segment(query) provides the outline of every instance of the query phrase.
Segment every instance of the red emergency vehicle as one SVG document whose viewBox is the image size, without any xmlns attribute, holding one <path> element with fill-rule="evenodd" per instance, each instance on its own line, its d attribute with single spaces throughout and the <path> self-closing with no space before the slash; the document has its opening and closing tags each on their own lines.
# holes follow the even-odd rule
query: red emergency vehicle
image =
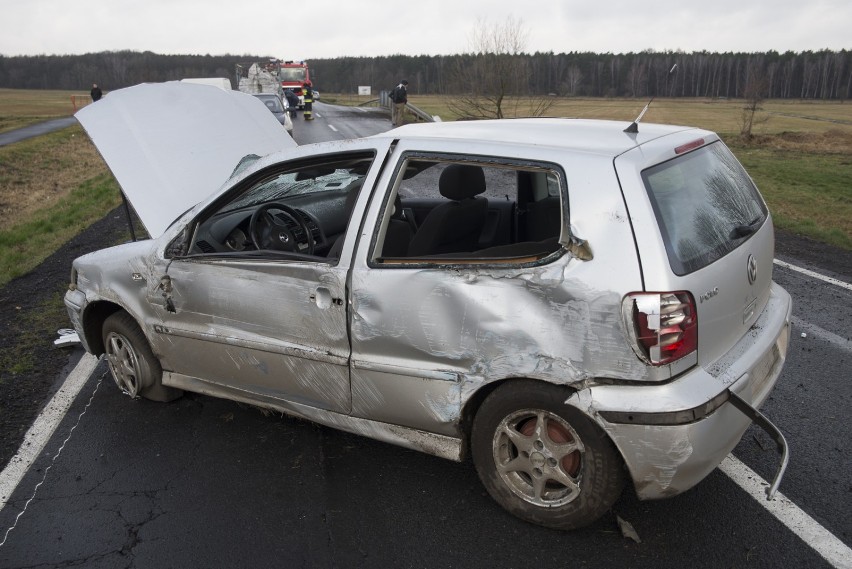
<svg viewBox="0 0 852 569">
<path fill-rule="evenodd" d="M 293 61 L 284 61 L 279 63 L 278 72 L 278 78 L 283 89 L 292 89 L 299 98 L 299 109 L 304 108 L 304 99 L 303 84 L 307 84 L 312 87 L 308 65 L 303 61 L 299 62 Z"/>
</svg>

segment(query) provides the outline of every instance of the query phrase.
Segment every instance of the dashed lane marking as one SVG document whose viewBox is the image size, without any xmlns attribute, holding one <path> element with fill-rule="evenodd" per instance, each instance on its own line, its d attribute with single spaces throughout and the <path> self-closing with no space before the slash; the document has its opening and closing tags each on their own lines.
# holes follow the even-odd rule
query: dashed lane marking
<svg viewBox="0 0 852 569">
<path fill-rule="evenodd" d="M 335 132 L 338 132 L 338 129 L 334 126 L 330 124 L 329 123 L 329 128 Z"/>
</svg>

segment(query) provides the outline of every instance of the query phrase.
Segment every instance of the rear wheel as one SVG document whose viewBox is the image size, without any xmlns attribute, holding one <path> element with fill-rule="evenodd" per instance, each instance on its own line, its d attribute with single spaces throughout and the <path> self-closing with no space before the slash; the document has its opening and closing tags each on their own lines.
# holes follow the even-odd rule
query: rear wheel
<svg viewBox="0 0 852 569">
<path fill-rule="evenodd" d="M 480 478 L 491 496 L 508 511 L 526 521 L 558 529 L 572 529 L 588 525 L 607 512 L 620 495 L 625 481 L 623 465 L 617 450 L 604 432 L 581 411 L 564 403 L 570 394 L 566 389 L 534 381 L 517 381 L 501 386 L 488 396 L 475 416 L 471 439 L 473 460 Z"/>
<path fill-rule="evenodd" d="M 134 398 L 141 397 L 157 401 L 171 401 L 181 396 L 183 391 L 162 385 L 162 369 L 141 329 L 132 317 L 123 310 L 110 315 L 105 321 L 102 331 L 105 354 L 112 376 L 121 391 Z"/>
</svg>

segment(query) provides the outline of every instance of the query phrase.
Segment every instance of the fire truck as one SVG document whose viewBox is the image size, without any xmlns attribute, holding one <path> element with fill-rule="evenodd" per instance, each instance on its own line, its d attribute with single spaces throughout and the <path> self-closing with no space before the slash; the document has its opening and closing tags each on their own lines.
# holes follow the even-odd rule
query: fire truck
<svg viewBox="0 0 852 569">
<path fill-rule="evenodd" d="M 283 61 L 273 58 L 264 62 L 240 63 L 236 65 L 236 74 L 238 90 L 249 93 L 265 93 L 269 92 L 281 94 L 280 89 L 291 89 L 299 98 L 299 109 L 304 109 L 304 98 L 303 85 L 307 84 L 312 87 L 308 65 L 303 61 Z"/>
<path fill-rule="evenodd" d="M 282 89 L 292 89 L 295 94 L 299 97 L 299 109 L 305 108 L 305 94 L 303 91 L 303 85 L 314 86 L 311 82 L 311 75 L 308 69 L 308 64 L 303 61 L 281 61 L 278 66 L 278 81 L 280 81 Z"/>
<path fill-rule="evenodd" d="M 312 86 L 308 65 L 303 61 L 298 62 L 294 61 L 284 61 L 279 63 L 278 68 L 278 79 L 283 89 L 292 89 L 299 98 L 299 109 L 304 108 L 304 98 L 303 85 Z"/>
</svg>

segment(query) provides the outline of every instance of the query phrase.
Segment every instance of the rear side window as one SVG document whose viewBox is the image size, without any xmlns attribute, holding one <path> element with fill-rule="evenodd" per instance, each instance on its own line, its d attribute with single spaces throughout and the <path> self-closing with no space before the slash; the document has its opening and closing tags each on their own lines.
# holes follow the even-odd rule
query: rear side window
<svg viewBox="0 0 852 569">
<path fill-rule="evenodd" d="M 672 270 L 677 275 L 689 274 L 712 263 L 740 245 L 763 224 L 767 217 L 767 209 L 758 191 L 738 161 L 724 144 L 717 142 L 643 171 L 642 177 L 650 198 L 664 241 Z"/>
<path fill-rule="evenodd" d="M 562 249 L 559 240 L 562 234 L 564 178 L 553 164 L 521 162 L 511 158 L 480 157 L 410 153 L 398 168 L 396 179 L 387 197 L 383 218 L 377 229 L 372 258 L 374 266 L 470 264 L 504 264 L 517 265 L 539 261 Z"/>
</svg>

